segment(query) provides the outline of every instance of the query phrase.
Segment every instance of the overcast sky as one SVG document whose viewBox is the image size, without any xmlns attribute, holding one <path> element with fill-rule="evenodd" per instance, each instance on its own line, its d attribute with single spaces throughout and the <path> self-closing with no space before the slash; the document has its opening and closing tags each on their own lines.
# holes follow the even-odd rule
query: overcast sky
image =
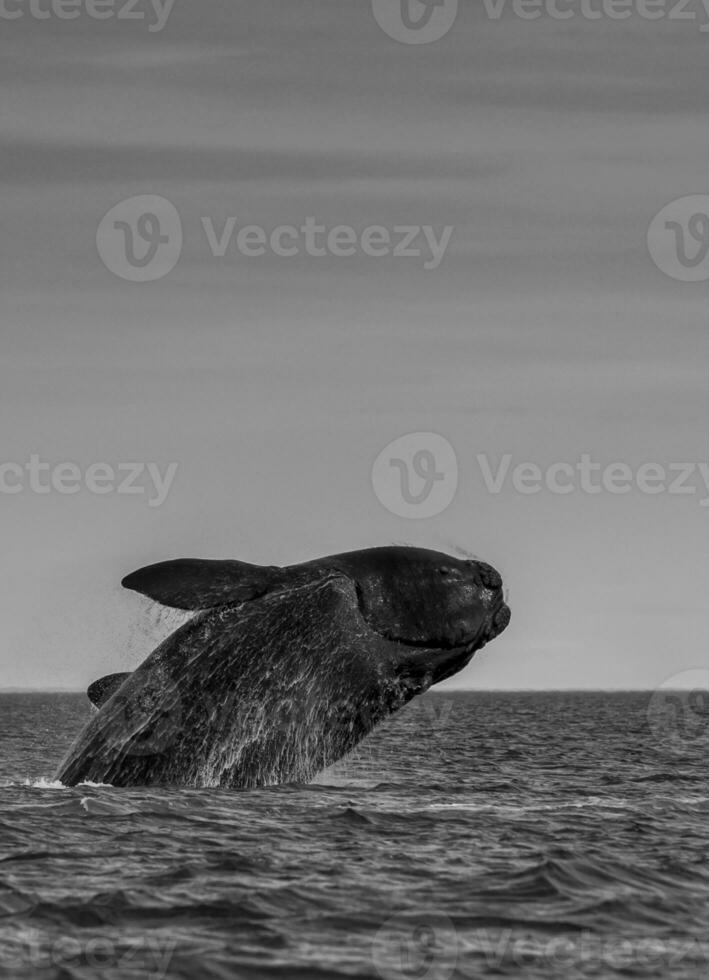
<svg viewBox="0 0 709 980">
<path fill-rule="evenodd" d="M 0 203 L 3 249 L 2 461 L 23 464 L 34 454 L 49 462 L 179 464 L 165 504 L 150 508 L 148 494 L 3 494 L 0 686 L 83 687 L 102 674 L 135 666 L 163 633 L 137 597 L 120 592 L 120 577 L 143 564 L 178 556 L 226 557 L 283 565 L 342 550 L 398 542 L 473 552 L 499 567 L 510 590 L 513 624 L 450 684 L 461 687 L 653 687 L 680 670 L 709 665 L 707 625 L 709 512 L 696 495 L 520 494 L 509 481 L 498 495 L 486 490 L 476 454 L 548 465 L 589 454 L 604 465 L 707 461 L 707 284 L 679 282 L 659 272 L 646 251 L 645 232 L 655 212 L 675 198 L 709 191 L 705 86 L 709 36 L 686 22 L 487 19 L 481 6 L 463 2 L 455 26 L 436 44 L 399 44 L 379 27 L 366 0 L 176 0 L 164 30 L 150 33 L 143 21 L 20 19 L 2 25 L 0 81 L 4 95 Z M 449 248 L 437 269 L 412 257 L 211 255 L 200 218 L 263 226 L 300 225 L 310 215 L 327 226 L 453 225 Z M 438 516 L 412 521 L 388 512 L 372 490 L 371 463 L 390 441 L 417 430 L 441 433 L 458 453 L 459 483 L 454 502 Z M 126 282 L 101 263 L 95 240 L 103 214 L 126 197 L 145 194 L 166 197 L 180 213 L 185 244 L 175 269 L 153 282 Z"/>
</svg>

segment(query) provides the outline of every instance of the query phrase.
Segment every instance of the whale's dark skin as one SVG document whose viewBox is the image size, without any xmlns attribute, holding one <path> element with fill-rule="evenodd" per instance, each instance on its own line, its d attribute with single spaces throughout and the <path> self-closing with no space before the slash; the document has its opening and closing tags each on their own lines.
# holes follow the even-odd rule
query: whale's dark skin
<svg viewBox="0 0 709 980">
<path fill-rule="evenodd" d="M 89 781 L 124 786 L 158 784 L 189 786 L 251 787 L 306 780 L 350 751 L 381 720 L 433 685 L 463 669 L 480 648 L 506 628 L 510 617 L 499 574 L 486 563 L 460 560 L 442 553 L 407 547 L 388 547 L 345 553 L 289 567 L 257 566 L 235 561 L 178 560 L 151 566 L 129 575 L 122 584 L 170 607 L 200 611 L 159 646 L 132 675 L 110 675 L 90 686 L 89 695 L 99 708 L 63 762 L 56 777 L 67 786 Z"/>
<path fill-rule="evenodd" d="M 87 690 L 87 695 L 90 701 L 97 707 L 101 707 L 122 685 L 132 674 L 124 672 L 122 673 L 110 674 L 92 683 Z"/>
</svg>

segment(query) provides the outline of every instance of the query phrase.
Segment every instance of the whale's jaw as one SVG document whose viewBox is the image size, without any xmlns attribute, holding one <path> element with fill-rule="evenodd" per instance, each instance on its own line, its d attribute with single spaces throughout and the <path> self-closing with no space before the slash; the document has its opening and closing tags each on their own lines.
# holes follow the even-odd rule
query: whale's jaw
<svg viewBox="0 0 709 980">
<path fill-rule="evenodd" d="M 423 693 L 430 687 L 458 673 L 468 665 L 477 652 L 506 629 L 511 619 L 511 611 L 503 599 L 499 598 L 492 608 L 489 615 L 478 634 L 467 639 L 465 643 L 451 647 L 409 646 L 397 665 L 397 673 L 403 683 L 416 689 L 416 693 Z"/>
</svg>

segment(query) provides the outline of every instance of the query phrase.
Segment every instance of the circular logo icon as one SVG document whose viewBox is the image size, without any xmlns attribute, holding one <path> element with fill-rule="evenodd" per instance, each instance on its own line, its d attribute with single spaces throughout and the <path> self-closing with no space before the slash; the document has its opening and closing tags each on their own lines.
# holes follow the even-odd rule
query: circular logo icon
<svg viewBox="0 0 709 980">
<path fill-rule="evenodd" d="M 698 751 L 705 753 L 709 750 L 709 669 L 697 668 L 681 672 L 670 677 L 654 691 L 647 708 L 648 723 L 654 739 L 659 747 L 672 754 L 683 755 Z"/>
<path fill-rule="evenodd" d="M 419 432 L 403 436 L 390 443 L 377 457 L 372 468 L 372 485 L 377 498 L 390 512 L 400 517 L 415 519 L 428 518 L 442 513 L 453 500 L 457 489 L 458 468 L 455 450 L 445 438 L 435 433 Z"/>
<path fill-rule="evenodd" d="M 437 41 L 450 31 L 454 24 L 458 13 L 458 0 L 372 0 L 372 8 L 375 19 L 384 32 L 396 41 L 407 44 L 424 44 Z"/>
<path fill-rule="evenodd" d="M 647 234 L 647 243 L 650 255 L 656 266 L 669 277 L 684 282 L 706 281 L 709 277 L 709 195 L 690 195 L 678 199 L 665 206 L 651 221 Z"/>
<path fill-rule="evenodd" d="M 447 916 L 437 913 L 402 913 L 387 920 L 377 933 L 373 942 L 372 953 L 373 963 L 382 980 L 447 980 L 455 971 L 459 950 L 458 937 L 451 921 Z"/>
<path fill-rule="evenodd" d="M 183 240 L 181 221 L 178 211 L 170 201 L 157 195 L 139 195 L 124 200 L 113 207 L 104 215 L 97 229 L 96 241 L 99 254 L 105 266 L 118 277 L 133 282 L 145 282 L 157 280 L 167 275 L 175 266 L 180 256 Z"/>
</svg>

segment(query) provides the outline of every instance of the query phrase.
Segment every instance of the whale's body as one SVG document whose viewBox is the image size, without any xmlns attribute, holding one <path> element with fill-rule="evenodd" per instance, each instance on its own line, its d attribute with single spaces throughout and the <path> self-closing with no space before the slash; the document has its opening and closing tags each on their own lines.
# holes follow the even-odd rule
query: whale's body
<svg viewBox="0 0 709 980">
<path fill-rule="evenodd" d="M 122 786 L 155 784 L 248 787 L 307 780 L 354 748 L 378 722 L 435 683 L 461 670 L 482 646 L 506 627 L 509 617 L 498 574 L 489 566 L 419 549 L 381 548 L 335 556 L 285 568 L 253 566 L 238 562 L 173 561 L 146 568 L 123 580 L 125 585 L 173 607 L 203 610 L 169 637 L 130 675 L 112 675 L 92 685 L 88 693 L 100 708 L 82 732 L 57 773 L 67 786 L 90 781 Z"/>
</svg>

